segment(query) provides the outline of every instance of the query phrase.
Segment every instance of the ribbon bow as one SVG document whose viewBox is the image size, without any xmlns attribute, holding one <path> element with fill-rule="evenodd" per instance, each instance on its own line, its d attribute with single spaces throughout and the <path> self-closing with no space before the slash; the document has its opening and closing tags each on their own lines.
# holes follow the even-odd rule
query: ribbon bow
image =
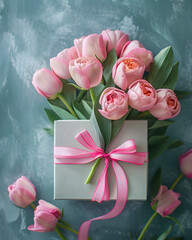
<svg viewBox="0 0 192 240">
<path fill-rule="evenodd" d="M 117 197 L 115 205 L 112 210 L 108 213 L 104 215 L 87 221 L 82 224 L 80 228 L 79 233 L 78 240 L 84 240 L 88 239 L 88 234 L 90 225 L 93 220 L 99 220 L 112 218 L 120 214 L 124 207 L 126 203 L 128 196 L 128 185 L 126 176 L 123 170 L 117 161 L 121 161 L 133 164 L 139 165 L 143 165 L 147 160 L 147 153 L 143 152 L 136 152 L 136 145 L 133 139 L 126 141 L 118 147 L 112 150 L 110 153 L 106 154 L 103 149 L 102 149 L 96 145 L 87 130 L 84 130 L 75 136 L 75 138 L 80 144 L 91 151 L 84 150 L 70 147 L 54 147 L 54 164 L 85 164 L 93 161 L 104 156 L 105 160 L 105 167 L 99 179 L 95 192 L 93 196 L 92 201 L 96 201 L 101 202 L 104 200 L 109 200 L 109 191 L 107 174 L 107 170 L 109 165 L 109 161 L 111 161 L 113 171 L 115 175 L 117 187 Z"/>
</svg>

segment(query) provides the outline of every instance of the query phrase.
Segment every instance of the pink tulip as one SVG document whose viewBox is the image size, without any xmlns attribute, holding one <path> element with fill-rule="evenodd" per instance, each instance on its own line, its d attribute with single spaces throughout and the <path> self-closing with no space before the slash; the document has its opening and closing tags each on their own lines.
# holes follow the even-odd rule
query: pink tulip
<svg viewBox="0 0 192 240">
<path fill-rule="evenodd" d="M 132 83 L 129 87 L 128 96 L 129 94 L 129 105 L 133 108 L 138 110 L 139 111 L 145 111 L 151 109 L 156 102 L 157 98 L 156 90 L 153 87 L 150 83 L 143 79 L 141 79 Z"/>
<path fill-rule="evenodd" d="M 119 59 L 118 59 L 114 66 L 113 67 L 112 72 L 112 76 L 114 81 L 117 86 L 124 90 L 126 90 L 129 86 L 132 83 L 137 80 L 142 78 L 144 73 L 145 67 L 144 62 L 136 58 L 133 58 L 123 57 Z"/>
<path fill-rule="evenodd" d="M 190 178 L 192 179 L 192 149 L 190 149 L 190 150 L 183 154 L 179 157 L 179 162 L 180 168 L 182 172 L 185 176 L 185 177 Z"/>
<path fill-rule="evenodd" d="M 107 51 L 109 52 L 114 48 L 118 57 L 119 57 L 120 54 L 123 46 L 124 46 L 127 41 L 128 43 L 129 38 L 128 34 L 126 34 L 119 30 L 112 31 L 108 29 L 103 31 L 102 31 L 101 35 L 102 35 L 106 46 L 107 43 Z"/>
<path fill-rule="evenodd" d="M 72 77 L 77 84 L 79 86 L 84 89 L 88 89 L 97 86 L 101 82 L 102 78 L 103 69 L 101 64 L 100 61 L 93 57 L 79 57 L 79 58 L 72 60 L 69 63 L 69 71 Z"/>
<path fill-rule="evenodd" d="M 150 112 L 152 115 L 160 120 L 164 120 L 167 119 L 172 118 L 178 115 L 180 111 L 180 104 L 177 98 L 177 97 L 173 91 L 169 89 L 158 89 L 157 92 L 157 101 L 155 105 L 150 109 Z"/>
<path fill-rule="evenodd" d="M 49 99 L 54 99 L 58 96 L 56 95 L 62 91 L 62 83 L 60 79 L 53 73 L 47 69 L 46 68 L 42 68 L 42 69 L 36 71 L 33 77 L 33 79 L 32 83 L 39 94 Z"/>
<path fill-rule="evenodd" d="M 78 57 L 75 47 L 73 46 L 74 47 L 64 49 L 62 52 L 58 53 L 57 57 L 50 59 L 50 66 L 53 72 L 59 77 L 63 79 L 70 79 L 71 77 L 70 73 L 69 72 L 69 61 Z"/>
<path fill-rule="evenodd" d="M 176 193 L 172 190 L 167 190 L 169 189 L 165 186 L 163 186 L 161 185 L 158 193 L 154 200 L 151 204 L 151 206 L 158 200 L 156 208 L 156 211 L 163 217 L 165 217 L 171 214 L 181 203 L 178 199 L 180 195 L 179 193 Z"/>
<path fill-rule="evenodd" d="M 61 217 L 61 211 L 55 206 L 43 200 L 39 200 L 39 204 L 34 211 L 34 225 L 30 225 L 28 228 L 28 230 L 32 231 L 41 232 L 49 232 L 54 230 L 58 221 Z"/>
<path fill-rule="evenodd" d="M 153 56 L 152 52 L 144 48 L 144 46 L 136 40 L 132 41 L 130 41 L 125 44 L 121 52 L 120 58 L 121 57 L 130 57 L 137 58 L 141 60 L 145 63 L 145 68 L 148 68 L 149 66 L 153 61 Z"/>
<path fill-rule="evenodd" d="M 99 109 L 99 111 L 105 118 L 113 120 L 117 120 L 123 117 L 128 111 L 128 94 L 127 94 L 123 91 L 113 87 L 108 87 L 110 88 L 106 88 L 102 93 L 100 97 L 99 102 L 101 104 L 102 110 Z"/>
<path fill-rule="evenodd" d="M 8 187 L 9 197 L 12 202 L 17 206 L 23 208 L 27 207 L 27 206 L 35 200 L 36 196 L 36 189 L 35 187 L 26 177 L 22 176 L 15 182 Z"/>
<path fill-rule="evenodd" d="M 89 56 L 96 57 L 102 61 L 104 61 L 107 56 L 106 47 L 105 42 L 104 44 L 103 35 L 93 34 L 85 37 L 81 37 L 80 39 L 76 39 L 74 40 L 74 44 L 76 48 L 77 53 L 79 57 L 85 57 Z"/>
</svg>

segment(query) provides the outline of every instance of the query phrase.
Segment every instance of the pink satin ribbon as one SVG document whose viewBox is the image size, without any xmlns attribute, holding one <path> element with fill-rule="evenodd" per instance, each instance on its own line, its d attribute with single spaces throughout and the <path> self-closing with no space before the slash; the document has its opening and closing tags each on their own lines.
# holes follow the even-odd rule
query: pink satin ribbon
<svg viewBox="0 0 192 240">
<path fill-rule="evenodd" d="M 128 196 L 128 185 L 126 176 L 123 170 L 117 161 L 121 161 L 129 163 L 138 165 L 142 165 L 147 162 L 147 158 L 148 154 L 144 152 L 136 153 L 136 145 L 134 140 L 132 139 L 126 141 L 118 147 L 111 151 L 110 153 L 106 154 L 103 149 L 102 149 L 96 145 L 87 130 L 84 130 L 76 135 L 75 138 L 80 144 L 91 151 L 88 151 L 70 147 L 54 147 L 54 164 L 85 164 L 93 161 L 104 156 L 105 160 L 105 167 L 99 179 L 95 192 L 93 196 L 92 201 L 102 202 L 104 200 L 109 201 L 109 192 L 107 172 L 110 160 L 115 175 L 117 187 L 117 196 L 115 205 L 112 210 L 108 213 L 104 215 L 87 221 L 82 224 L 80 228 L 79 233 L 78 240 L 87 240 L 88 236 L 89 228 L 92 221 L 97 220 L 101 220 L 113 218 L 121 213 L 125 206 Z"/>
</svg>

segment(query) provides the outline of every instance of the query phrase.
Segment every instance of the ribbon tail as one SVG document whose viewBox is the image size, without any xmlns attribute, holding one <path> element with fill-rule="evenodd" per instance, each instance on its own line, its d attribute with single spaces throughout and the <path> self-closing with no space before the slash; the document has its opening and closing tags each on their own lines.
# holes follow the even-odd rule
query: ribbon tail
<svg viewBox="0 0 192 240">
<path fill-rule="evenodd" d="M 108 181 L 107 172 L 109 164 L 109 163 L 107 160 L 105 163 L 105 167 L 102 174 L 101 175 L 99 181 L 98 181 L 96 189 L 92 199 L 92 201 L 96 201 L 100 203 L 104 200 L 107 201 L 109 200 L 109 192 Z"/>
<path fill-rule="evenodd" d="M 103 220 L 113 218 L 120 214 L 124 208 L 128 197 L 128 185 L 126 176 L 123 170 L 119 164 L 115 161 L 112 161 L 112 165 L 114 173 L 116 178 L 117 190 L 117 197 L 115 205 L 112 210 L 108 213 L 104 215 L 87 221 L 82 224 L 79 231 L 78 240 L 87 240 L 88 238 L 89 228 L 92 221 L 99 220 Z"/>
</svg>

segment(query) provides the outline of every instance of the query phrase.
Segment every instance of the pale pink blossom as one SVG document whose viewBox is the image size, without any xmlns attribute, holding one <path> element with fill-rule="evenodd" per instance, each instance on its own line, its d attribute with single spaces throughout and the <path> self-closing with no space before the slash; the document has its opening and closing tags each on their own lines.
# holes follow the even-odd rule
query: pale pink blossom
<svg viewBox="0 0 192 240">
<path fill-rule="evenodd" d="M 103 31 L 102 30 L 102 34 L 104 41 L 107 46 L 107 51 L 109 52 L 113 49 L 115 50 L 118 57 L 119 57 L 120 54 L 122 49 L 126 42 L 128 42 L 129 38 L 128 34 L 126 34 L 123 32 L 119 30 L 112 31 L 108 29 Z"/>
<path fill-rule="evenodd" d="M 180 199 L 179 201 L 178 199 L 180 195 L 179 193 L 175 193 L 172 189 L 168 190 L 169 189 L 165 186 L 161 185 L 158 193 L 154 200 L 151 204 L 152 207 L 154 203 L 155 205 L 156 200 L 158 201 L 157 203 L 156 210 L 161 216 L 165 217 L 171 214 L 181 203 Z"/>
<path fill-rule="evenodd" d="M 125 90 L 129 87 L 130 84 L 137 80 L 142 78 L 144 73 L 145 67 L 145 66 L 144 62 L 136 58 L 123 57 L 119 59 L 118 59 L 114 66 L 113 65 L 112 73 L 112 77 L 116 85 L 122 89 Z"/>
<path fill-rule="evenodd" d="M 99 109 L 99 111 L 105 118 L 113 120 L 117 120 L 123 117 L 128 111 L 128 94 L 127 94 L 123 91 L 113 87 L 108 87 L 110 88 L 106 88 L 102 93 L 100 97 L 99 102 L 101 104 L 102 110 Z"/>
<path fill-rule="evenodd" d="M 84 89 L 88 89 L 96 86 L 99 85 L 102 79 L 103 68 L 100 62 L 100 61 L 93 57 L 79 57 L 79 58 L 72 60 L 69 63 L 69 71 L 72 77 L 78 86 L 79 86 Z"/>
<path fill-rule="evenodd" d="M 24 176 L 21 176 L 19 179 L 8 187 L 9 197 L 12 202 L 17 206 L 23 208 L 27 207 L 27 206 L 35 200 L 36 196 L 36 189 L 34 185 Z"/>
<path fill-rule="evenodd" d="M 50 61 L 50 66 L 52 70 L 59 78 L 66 79 L 66 80 L 71 78 L 71 76 L 69 72 L 69 61 L 78 57 L 75 47 L 73 46 L 74 47 L 64 49 L 64 50 L 59 53 L 58 53 L 57 57 L 51 58 Z"/>
<path fill-rule="evenodd" d="M 33 77 L 33 79 L 32 83 L 39 94 L 49 99 L 54 99 L 58 96 L 56 95 L 62 91 L 62 83 L 60 79 L 53 73 L 47 69 L 46 68 L 42 68 L 42 69 L 36 71 Z"/>
<path fill-rule="evenodd" d="M 157 96 L 156 91 L 150 83 L 143 79 L 139 79 L 132 83 L 129 87 L 128 96 L 129 94 L 129 105 L 133 108 L 138 110 L 139 111 L 145 111 L 150 109 L 153 107 L 157 100 Z"/>
<path fill-rule="evenodd" d="M 179 162 L 180 168 L 182 172 L 185 176 L 185 177 L 190 178 L 192 179 L 192 149 L 190 149 L 190 150 L 183 154 L 179 157 Z"/>
<path fill-rule="evenodd" d="M 153 61 L 153 56 L 152 52 L 144 48 L 144 47 L 139 41 L 135 40 L 134 41 L 130 41 L 125 44 L 121 52 L 120 58 L 121 57 L 125 57 L 123 56 L 137 58 L 141 60 L 145 63 L 145 69 L 148 70 L 150 65 Z"/>
<path fill-rule="evenodd" d="M 106 58 L 107 57 L 106 46 L 103 39 L 103 36 L 98 34 L 93 34 L 86 36 L 79 38 L 81 39 L 76 39 L 75 38 L 74 43 L 78 56 L 81 57 L 86 57 L 90 56 L 92 57 L 96 57 L 102 61 L 104 61 Z"/>
<path fill-rule="evenodd" d="M 149 110 L 152 115 L 160 120 L 163 120 L 172 118 L 178 115 L 180 111 L 181 107 L 176 95 L 172 90 L 168 89 L 158 89 L 157 92 L 157 101 L 155 105 Z"/>
<path fill-rule="evenodd" d="M 61 213 L 60 209 L 53 205 L 43 200 L 39 200 L 39 204 L 34 211 L 34 225 L 30 225 L 28 228 L 28 230 L 32 231 L 41 232 L 47 232 L 54 231 L 55 228 L 58 221 L 61 217 Z"/>
</svg>

